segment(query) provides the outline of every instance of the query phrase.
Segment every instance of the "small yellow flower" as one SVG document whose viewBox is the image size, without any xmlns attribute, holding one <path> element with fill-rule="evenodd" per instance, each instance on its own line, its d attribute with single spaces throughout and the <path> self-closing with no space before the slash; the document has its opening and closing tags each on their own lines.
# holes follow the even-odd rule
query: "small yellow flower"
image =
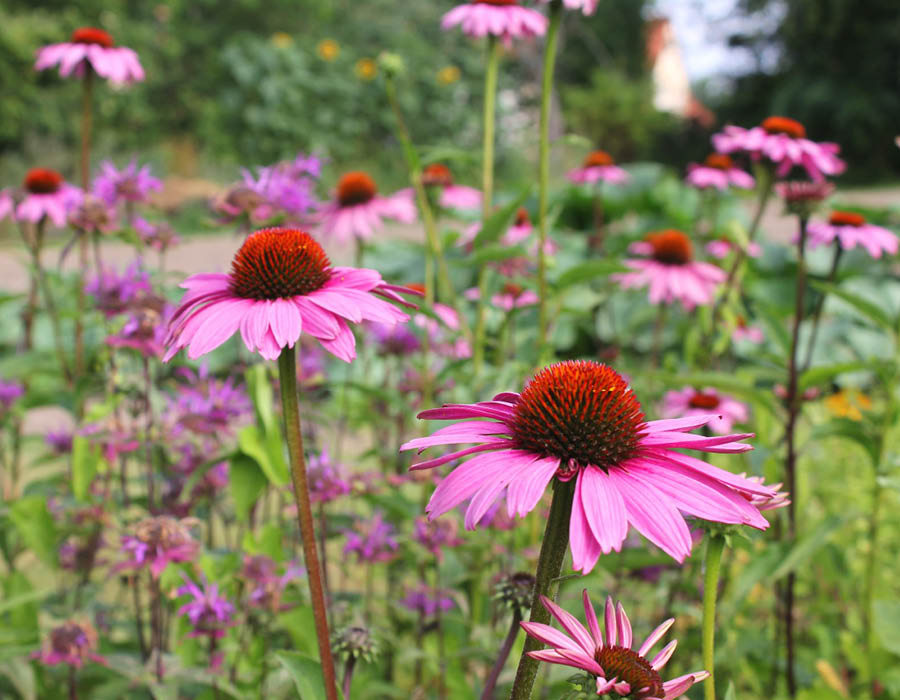
<svg viewBox="0 0 900 700">
<path fill-rule="evenodd" d="M 451 65 L 439 70 L 437 74 L 437 80 L 440 85 L 449 85 L 458 81 L 461 77 L 461 73 L 458 67 Z"/>
<path fill-rule="evenodd" d="M 871 399 L 865 394 L 861 392 L 845 390 L 841 390 L 825 398 L 824 402 L 827 410 L 833 415 L 837 417 L 844 417 L 856 421 L 862 420 L 862 411 L 867 411 L 871 409 L 872 405 Z"/>
<path fill-rule="evenodd" d="M 272 44 L 279 48 L 285 48 L 291 45 L 293 41 L 293 39 L 291 35 L 285 32 L 275 32 L 271 37 Z"/>
<path fill-rule="evenodd" d="M 319 42 L 316 49 L 318 54 L 321 59 L 329 62 L 335 60 L 338 56 L 340 52 L 340 45 L 335 41 L 330 39 L 326 39 Z"/>
<path fill-rule="evenodd" d="M 377 64 L 372 58 L 363 58 L 358 60 L 355 66 L 355 72 L 358 77 L 363 80 L 370 81 L 374 79 L 377 73 Z"/>
</svg>

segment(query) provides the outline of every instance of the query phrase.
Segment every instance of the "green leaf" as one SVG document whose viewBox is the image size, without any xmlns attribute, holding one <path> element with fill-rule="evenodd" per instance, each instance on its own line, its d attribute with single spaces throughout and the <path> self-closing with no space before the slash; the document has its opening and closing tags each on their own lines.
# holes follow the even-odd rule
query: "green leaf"
<svg viewBox="0 0 900 700">
<path fill-rule="evenodd" d="M 33 664 L 26 663 L 19 659 L 14 659 L 0 663 L 0 676 L 7 678 L 12 686 L 18 694 L 21 700 L 37 700 L 36 681 Z"/>
<path fill-rule="evenodd" d="M 287 468 L 283 461 L 275 462 L 271 457 L 270 446 L 265 443 L 258 427 L 253 424 L 240 429 L 238 436 L 238 444 L 241 452 L 255 460 L 263 472 L 272 484 L 279 486 L 287 485 L 289 479 Z"/>
<path fill-rule="evenodd" d="M 240 520 L 246 521 L 251 509 L 270 481 L 260 468 L 256 460 L 241 453 L 236 453 L 230 461 L 229 480 L 229 487 L 235 506 L 235 512 Z"/>
<path fill-rule="evenodd" d="M 884 648 L 892 653 L 900 655 L 900 600 L 875 600 L 873 606 L 873 623 L 875 634 Z"/>
<path fill-rule="evenodd" d="M 821 547 L 825 545 L 833 533 L 843 525 L 850 515 L 833 515 L 825 519 L 810 533 L 798 540 L 796 544 L 789 550 L 784 558 L 771 574 L 769 578 L 773 581 L 777 580 L 791 572 L 796 570 L 810 559 Z"/>
<path fill-rule="evenodd" d="M 473 249 L 477 251 L 486 245 L 497 241 L 512 223 L 519 209 L 530 194 L 530 186 L 524 190 L 511 202 L 490 215 L 487 219 L 473 242 Z"/>
<path fill-rule="evenodd" d="M 828 382 L 835 377 L 845 373 L 861 371 L 876 371 L 876 365 L 879 364 L 871 361 L 856 361 L 812 368 L 801 374 L 798 380 L 798 388 L 801 392 L 808 388 Z"/>
<path fill-rule="evenodd" d="M 6 612 L 31 603 L 36 601 L 40 601 L 54 592 L 53 588 L 37 590 L 31 590 L 25 593 L 13 596 L 7 599 L 0 601 L 0 615 Z"/>
<path fill-rule="evenodd" d="M 72 457 L 72 488 L 74 497 L 80 501 L 85 501 L 88 496 L 90 486 L 97 472 L 100 459 L 100 445 L 92 444 L 87 437 L 76 434 L 73 438 Z"/>
<path fill-rule="evenodd" d="M 520 246 L 506 246 L 499 243 L 483 246 L 471 255 L 463 259 L 457 260 L 458 266 L 469 268 L 491 262 L 497 262 L 518 257 L 527 257 L 528 253 L 524 247 Z"/>
<path fill-rule="evenodd" d="M 889 314 L 874 303 L 856 294 L 829 283 L 814 280 L 809 283 L 821 292 L 834 295 L 848 304 L 865 317 L 885 329 L 893 333 L 895 325 Z"/>
<path fill-rule="evenodd" d="M 23 497 L 9 508 L 9 516 L 27 546 L 44 562 L 52 566 L 56 564 L 57 550 L 57 533 L 56 526 L 43 498 L 38 496 Z"/>
<path fill-rule="evenodd" d="M 315 658 L 293 651 L 281 650 L 274 653 L 276 657 L 289 673 L 293 679 L 301 700 L 320 700 L 326 698 L 324 686 L 321 663 Z M 339 697 L 343 697 L 339 688 L 338 690 Z"/>
<path fill-rule="evenodd" d="M 733 680 L 729 684 L 724 697 L 724 700 L 737 700 L 737 695 Z"/>
<path fill-rule="evenodd" d="M 568 269 L 559 277 L 555 284 L 556 288 L 561 290 L 576 284 L 587 282 L 600 278 L 604 278 L 612 274 L 627 270 L 618 261 L 607 259 L 598 259 L 585 262 Z"/>
<path fill-rule="evenodd" d="M 810 438 L 817 443 L 823 438 L 830 437 L 840 437 L 855 442 L 863 448 L 870 457 L 872 465 L 877 465 L 879 458 L 879 447 L 877 439 L 867 429 L 868 425 L 862 421 L 856 421 L 846 418 L 835 418 L 824 424 L 816 426 Z"/>
</svg>

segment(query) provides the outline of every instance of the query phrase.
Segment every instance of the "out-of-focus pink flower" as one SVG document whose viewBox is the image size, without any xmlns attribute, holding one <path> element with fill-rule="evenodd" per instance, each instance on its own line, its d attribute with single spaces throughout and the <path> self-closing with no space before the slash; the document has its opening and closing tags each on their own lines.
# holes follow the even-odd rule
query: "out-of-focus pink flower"
<svg viewBox="0 0 900 700">
<path fill-rule="evenodd" d="M 14 197 L 9 189 L 0 189 L 0 221 L 13 216 L 16 206 Z"/>
<path fill-rule="evenodd" d="M 455 604 L 450 595 L 451 591 L 442 589 L 437 591 L 427 586 L 421 585 L 413 589 L 408 590 L 406 596 L 399 601 L 401 605 L 427 618 L 435 616 L 439 610 L 443 612 L 451 610 Z"/>
<path fill-rule="evenodd" d="M 509 282 L 504 284 L 500 293 L 496 294 L 491 297 L 491 302 L 495 307 L 507 312 L 517 309 L 538 304 L 539 298 L 537 294 L 532 290 L 523 288 L 519 285 Z"/>
<path fill-rule="evenodd" d="M 93 181 L 93 193 L 109 205 L 114 206 L 123 202 L 145 202 L 151 191 L 161 191 L 163 187 L 162 181 L 152 175 L 149 163 L 139 168 L 137 162 L 134 158 L 123 169 L 118 170 L 113 162 L 108 160 L 101 162 L 100 173 Z"/>
<path fill-rule="evenodd" d="M 762 329 L 754 325 L 748 325 L 743 317 L 739 316 L 737 319 L 735 328 L 732 333 L 732 339 L 734 342 L 747 341 L 756 344 L 760 344 L 764 341 L 765 337 Z"/>
<path fill-rule="evenodd" d="M 649 301 L 654 304 L 680 302 L 687 311 L 699 305 L 707 305 L 713 302 L 717 286 L 725 281 L 726 276 L 723 270 L 709 263 L 694 260 L 691 241 L 683 232 L 674 230 L 666 230 L 647 235 L 645 241 L 632 244 L 630 251 L 651 256 L 646 259 L 629 259 L 624 262 L 633 272 L 613 274 L 612 278 L 624 288 L 649 287 Z"/>
<path fill-rule="evenodd" d="M 467 36 L 478 38 L 492 35 L 500 38 L 508 43 L 513 39 L 541 36 L 545 34 L 548 23 L 547 18 L 535 10 L 518 6 L 518 0 L 471 0 L 470 2 L 457 6 L 444 15 L 441 22 L 442 29 L 446 30 L 458 25 Z"/>
<path fill-rule="evenodd" d="M 758 494 L 746 495 L 751 504 L 761 511 L 773 510 L 788 506 L 792 502 L 789 500 L 790 494 L 785 491 L 781 491 L 782 483 L 777 483 L 765 486 L 763 477 L 759 476 L 747 476 L 743 472 L 739 476 L 747 478 L 748 480 L 771 489 L 777 493 L 771 496 Z"/>
<path fill-rule="evenodd" d="M 174 311 L 174 307 L 158 297 L 144 297 L 137 303 L 132 305 L 127 319 L 124 326 L 116 333 L 106 338 L 106 343 L 112 347 L 123 348 L 129 348 L 137 351 L 145 357 L 162 358 L 165 349 L 164 342 L 168 320 Z"/>
<path fill-rule="evenodd" d="M 746 152 L 755 160 L 764 158 L 776 165 L 776 174 L 780 177 L 787 175 L 794 166 L 802 166 L 814 181 L 821 182 L 827 176 L 840 175 L 845 169 L 845 164 L 837 155 L 841 148 L 835 143 L 826 142 L 820 143 L 807 139 L 805 127 L 798 121 L 784 117 L 772 116 L 764 120 L 760 126 L 749 129 L 729 125 L 720 133 L 713 135 L 712 140 L 717 151 L 723 153 Z"/>
<path fill-rule="evenodd" d="M 121 549 L 129 558 L 114 567 L 114 570 L 149 568 L 153 578 L 158 578 L 169 563 L 178 563 L 192 561 L 198 553 L 199 545 L 192 537 L 189 528 L 197 522 L 190 518 L 179 520 L 169 516 L 156 516 L 144 520 L 137 524 L 134 535 L 123 536 Z"/>
<path fill-rule="evenodd" d="M 6 380 L 0 379 L 0 415 L 10 410 L 15 401 L 25 394 L 25 390 L 24 385 L 19 382 L 12 380 Z"/>
<path fill-rule="evenodd" d="M 84 77 L 86 68 L 115 84 L 125 84 L 142 81 L 144 77 L 144 71 L 135 52 L 128 47 L 116 47 L 110 34 L 102 29 L 90 27 L 82 27 L 74 31 L 70 41 L 46 46 L 39 50 L 35 67 L 39 71 L 58 66 L 62 77 L 73 76 Z"/>
<path fill-rule="evenodd" d="M 598 182 L 606 182 L 612 184 L 623 184 L 629 181 L 630 175 L 624 170 L 616 165 L 611 155 L 605 151 L 597 150 L 589 154 L 581 167 L 569 171 L 567 176 L 570 181 L 577 184 L 594 184 Z"/>
<path fill-rule="evenodd" d="M 311 501 L 324 503 L 332 501 L 341 496 L 351 493 L 351 485 L 344 475 L 345 468 L 341 465 L 332 461 L 324 446 L 319 454 L 312 455 L 307 459 L 308 481 Z"/>
<path fill-rule="evenodd" d="M 439 191 L 439 205 L 446 209 L 469 210 L 477 210 L 481 208 L 483 199 L 481 191 L 471 187 L 455 184 L 450 169 L 442 164 L 436 163 L 425 166 L 422 176 L 422 183 L 428 190 L 435 189 Z"/>
<path fill-rule="evenodd" d="M 413 323 L 417 326 L 425 330 L 428 334 L 431 345 L 431 350 L 439 355 L 461 359 L 471 357 L 471 347 L 467 340 L 458 334 L 461 326 L 458 312 L 451 307 L 440 303 L 433 303 L 432 310 L 437 318 L 433 318 L 420 313 L 414 316 Z M 418 288 L 413 283 L 409 288 Z M 424 294 L 424 287 L 418 291 Z"/>
<path fill-rule="evenodd" d="M 862 247 L 874 258 L 880 258 L 883 254 L 896 255 L 898 251 L 898 236 L 885 228 L 867 222 L 864 216 L 853 212 L 833 211 L 827 222 L 813 221 L 809 223 L 807 229 L 809 246 L 813 248 L 832 244 L 836 239 L 844 250 L 854 249 L 857 245 Z"/>
<path fill-rule="evenodd" d="M 730 433 L 735 423 L 745 423 L 748 418 L 748 409 L 746 405 L 729 396 L 721 394 L 713 388 L 698 390 L 687 386 L 681 390 L 672 390 L 665 393 L 661 412 L 662 418 L 677 418 L 716 415 L 706 423 L 712 433 L 720 435 Z"/>
<path fill-rule="evenodd" d="M 524 207 L 519 209 L 512 224 L 500 238 L 499 242 L 505 246 L 513 246 L 524 241 L 531 235 L 533 228 L 528 211 Z M 463 233 L 457 240 L 456 244 L 459 246 L 469 246 L 473 243 L 480 232 L 482 226 L 481 222 L 474 222 L 465 229 Z"/>
<path fill-rule="evenodd" d="M 345 244 L 355 239 L 366 240 L 383 228 L 383 219 L 391 219 L 404 223 L 411 223 L 416 220 L 417 213 L 413 191 L 407 188 L 388 196 L 380 196 L 374 181 L 368 174 L 358 171 L 345 173 L 340 179 L 333 199 L 320 208 L 320 220 L 317 230 L 323 237 L 335 239 L 338 243 Z"/>
<path fill-rule="evenodd" d="M 388 325 L 372 323 L 369 327 L 380 354 L 387 355 L 407 356 L 415 353 L 421 349 L 422 344 L 420 339 L 407 324 Z"/>
<path fill-rule="evenodd" d="M 358 561 L 368 563 L 389 561 L 397 557 L 398 543 L 395 534 L 395 528 L 389 523 L 385 521 L 381 512 L 376 512 L 370 519 L 358 519 L 353 530 L 345 531 L 346 541 L 343 551 L 345 555 L 353 554 L 357 556 Z"/>
<path fill-rule="evenodd" d="M 723 259 L 733 252 L 740 249 L 739 245 L 727 239 L 715 239 L 706 244 L 705 251 L 714 258 Z M 750 240 L 746 245 L 744 249 L 745 254 L 753 258 L 758 258 L 762 253 L 762 246 Z"/>
<path fill-rule="evenodd" d="M 85 286 L 85 292 L 95 297 L 95 307 L 109 317 L 115 316 L 126 311 L 143 298 L 152 295 L 152 290 L 149 275 L 142 267 L 141 261 L 138 260 L 128 266 L 121 276 L 115 270 L 107 268 L 102 271 L 99 276 L 88 281 Z"/>
<path fill-rule="evenodd" d="M 91 194 L 85 194 L 77 204 L 70 208 L 68 223 L 74 228 L 87 233 L 96 233 L 105 234 L 115 231 L 117 227 L 116 215 L 115 210 L 99 198 Z"/>
<path fill-rule="evenodd" d="M 709 677 L 708 671 L 694 672 L 663 682 L 659 672 L 670 659 L 676 648 L 676 641 L 672 641 L 651 659 L 646 655 L 674 624 L 674 618 L 667 620 L 657 627 L 637 649 L 633 649 L 632 626 L 621 603 L 615 605 L 611 598 L 607 598 L 604 619 L 604 632 L 586 591 L 583 590 L 583 602 L 588 629 L 579 623 L 577 619 L 545 596 L 541 596 L 541 602 L 567 634 L 560 633 L 550 625 L 528 622 L 520 623 L 526 633 L 551 648 L 527 653 L 531 657 L 547 663 L 559 664 L 583 670 L 596 677 L 596 695 L 616 695 L 649 700 L 674 700 L 682 696 L 692 685 Z"/>
<path fill-rule="evenodd" d="M 233 619 L 234 607 L 224 596 L 220 594 L 218 584 L 204 580 L 202 588 L 182 573 L 185 584 L 176 590 L 178 596 L 188 595 L 192 598 L 178 609 L 177 614 L 183 616 L 187 616 L 194 629 L 187 635 L 192 638 L 203 637 L 214 639 L 221 639 L 225 634 L 227 628 L 235 624 Z"/>
<path fill-rule="evenodd" d="M 210 376 L 208 365 L 203 362 L 196 373 L 187 367 L 179 368 L 176 373 L 187 381 L 178 385 L 175 396 L 170 399 L 165 414 L 165 419 L 172 436 L 178 436 L 187 431 L 194 434 L 219 437 L 232 434 L 235 422 L 249 415 L 252 410 L 252 404 L 244 388 L 231 376 L 223 380 Z"/>
<path fill-rule="evenodd" d="M 37 223 L 46 217 L 56 226 L 61 228 L 65 226 L 69 212 L 81 202 L 83 195 L 81 190 L 65 182 L 61 175 L 54 170 L 43 168 L 33 168 L 26 175 L 23 185 L 25 195 L 16 207 L 15 214 L 17 220 Z"/>
<path fill-rule="evenodd" d="M 458 536 L 458 523 L 455 519 L 449 518 L 438 520 L 429 520 L 419 516 L 415 521 L 413 539 L 435 556 L 438 561 L 442 561 L 444 556 L 444 549 L 458 546 L 464 542 Z"/>
<path fill-rule="evenodd" d="M 62 429 L 63 430 L 49 431 L 45 436 L 45 441 L 54 453 L 61 455 L 71 453 L 73 442 L 73 435 L 71 431 Z"/>
<path fill-rule="evenodd" d="M 108 661 L 96 653 L 99 643 L 97 632 L 91 624 L 85 621 L 70 621 L 53 629 L 40 650 L 32 653 L 32 658 L 39 660 L 43 664 L 49 666 L 60 664 L 65 664 L 78 669 L 82 668 L 86 661 L 91 661 L 104 665 L 108 665 Z"/>
<path fill-rule="evenodd" d="M 181 240 L 168 222 L 164 221 L 153 223 L 137 215 L 131 223 L 144 243 L 160 253 L 164 252 L 170 247 L 178 244 Z"/>
<path fill-rule="evenodd" d="M 302 577 L 306 573 L 304 568 L 294 563 L 289 563 L 283 574 L 279 575 L 277 571 L 278 567 L 274 560 L 264 555 L 245 555 L 243 568 L 241 574 L 252 586 L 247 602 L 250 607 L 262 609 L 274 614 L 289 609 L 289 605 L 282 604 L 281 600 L 284 590 L 289 583 Z"/>
<path fill-rule="evenodd" d="M 686 179 L 687 183 L 699 189 L 713 188 L 723 191 L 732 186 L 744 189 L 752 189 L 755 185 L 755 179 L 749 174 L 735 166 L 732 160 L 727 154 L 715 153 L 708 156 L 703 164 L 689 163 Z"/>
</svg>

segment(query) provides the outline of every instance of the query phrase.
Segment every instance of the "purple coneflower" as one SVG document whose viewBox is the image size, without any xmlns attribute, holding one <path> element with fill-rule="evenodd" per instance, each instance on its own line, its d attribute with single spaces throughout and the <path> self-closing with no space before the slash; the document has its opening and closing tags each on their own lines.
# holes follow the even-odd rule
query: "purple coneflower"
<svg viewBox="0 0 900 700">
<path fill-rule="evenodd" d="M 735 423 L 745 423 L 748 419 L 748 410 L 747 405 L 712 388 L 697 390 L 691 387 L 685 387 L 684 389 L 667 391 L 663 399 L 661 414 L 664 418 L 687 418 L 714 415 L 706 424 L 711 432 L 718 435 L 724 435 L 731 431 Z"/>
<path fill-rule="evenodd" d="M 82 196 L 81 190 L 65 182 L 61 174 L 54 170 L 43 168 L 33 168 L 27 173 L 23 183 L 25 195 L 16 207 L 15 215 L 18 220 L 37 223 L 46 217 L 56 226 L 61 228 L 65 226 L 69 212 L 80 203 Z"/>
<path fill-rule="evenodd" d="M 433 468 L 473 454 L 439 483 L 425 510 L 433 519 L 471 498 L 464 525 L 472 530 L 505 489 L 508 514 L 523 516 L 535 508 L 554 477 L 563 482 L 576 479 L 569 531 L 574 568 L 588 573 L 602 553 L 620 550 L 630 525 L 679 562 L 690 554 L 692 541 L 682 512 L 712 521 L 768 528 L 768 522 L 748 502 L 743 494 L 775 495 L 773 491 L 676 450 L 689 449 L 720 453 L 741 453 L 753 448 L 741 441 L 752 433 L 707 437 L 685 432 L 707 425 L 716 415 L 646 422 L 641 407 L 627 383 L 608 366 L 589 361 L 566 361 L 544 368 L 527 384 L 522 393 L 504 392 L 490 401 L 473 404 L 453 404 L 419 413 L 421 419 L 462 421 L 406 443 L 401 449 L 424 449 L 440 445 L 475 443 L 474 447 L 457 450 L 412 466 L 412 470 Z"/>
<path fill-rule="evenodd" d="M 455 184 L 450 170 L 446 165 L 435 163 L 425 167 L 422 174 L 422 184 L 429 190 L 435 189 L 439 192 L 438 202 L 441 207 L 446 209 L 467 210 L 477 210 L 481 208 L 483 199 L 481 191 L 471 187 Z"/>
<path fill-rule="evenodd" d="M 35 67 L 38 72 L 58 65 L 62 78 L 73 74 L 78 77 L 84 77 L 86 68 L 115 84 L 124 84 L 142 81 L 144 77 L 144 72 L 137 55 L 132 49 L 125 47 L 115 47 L 113 37 L 104 30 L 91 27 L 81 27 L 74 31 L 70 41 L 46 46 L 39 50 Z"/>
<path fill-rule="evenodd" d="M 322 247 L 307 233 L 291 228 L 270 228 L 251 233 L 236 254 L 229 274 L 200 274 L 189 277 L 181 286 L 187 290 L 170 324 L 165 361 L 169 360 L 182 348 L 187 348 L 189 358 L 194 359 L 215 349 L 239 331 L 247 348 L 270 360 L 277 359 L 284 347 L 293 348 L 303 332 L 315 337 L 326 350 L 348 363 L 355 358 L 355 338 L 347 323 L 367 320 L 390 324 L 408 321 L 408 316 L 377 295 L 405 304 L 397 292 L 409 290 L 386 284 L 375 270 L 332 266 Z"/>
<path fill-rule="evenodd" d="M 417 215 L 412 189 L 403 189 L 389 196 L 379 196 L 375 181 L 367 174 L 360 171 L 347 172 L 340 178 L 333 200 L 324 204 L 321 209 L 318 230 L 324 238 L 332 238 L 342 245 L 355 239 L 366 240 L 382 228 L 384 219 L 391 219 L 404 223 L 412 223 Z"/>
<path fill-rule="evenodd" d="M 713 302 L 716 287 L 726 279 L 725 272 L 712 264 L 694 260 L 691 241 L 683 232 L 675 230 L 665 230 L 649 234 L 644 241 L 632 244 L 630 250 L 636 253 L 648 255 L 647 259 L 629 259 L 624 262 L 633 272 L 619 273 L 612 276 L 624 289 L 649 286 L 649 300 L 652 304 L 680 302 L 687 311 L 699 305 L 707 305 Z"/>
<path fill-rule="evenodd" d="M 210 376 L 208 366 L 204 362 L 196 373 L 187 367 L 181 368 L 176 373 L 187 381 L 178 385 L 175 396 L 170 399 L 165 414 L 167 422 L 171 425 L 171 435 L 177 437 L 185 431 L 199 435 L 215 436 L 230 435 L 233 428 L 232 424 L 251 413 L 252 404 L 244 388 L 232 377 L 220 379 Z"/>
<path fill-rule="evenodd" d="M 746 152 L 755 160 L 764 158 L 776 165 L 776 174 L 780 177 L 787 175 L 794 166 L 803 167 L 814 181 L 821 182 L 827 176 L 840 175 L 845 169 L 845 164 L 837 155 L 841 148 L 835 143 L 818 143 L 807 139 L 805 127 L 799 121 L 779 116 L 771 116 L 764 120 L 761 125 L 748 129 L 735 126 L 726 126 L 723 131 L 711 137 L 716 150 L 723 153 Z"/>
<path fill-rule="evenodd" d="M 883 254 L 896 255 L 898 251 L 898 236 L 885 228 L 867 222 L 864 216 L 855 212 L 833 211 L 827 222 L 813 220 L 807 226 L 809 248 L 832 244 L 836 239 L 844 250 L 853 249 L 858 245 L 865 249 L 872 258 L 880 258 Z"/>
<path fill-rule="evenodd" d="M 624 170 L 616 165 L 612 156 L 604 150 L 595 150 L 588 155 L 581 167 L 572 170 L 566 175 L 570 181 L 577 184 L 594 184 L 598 182 L 604 182 L 612 184 L 625 184 L 630 178 L 629 174 Z"/>
<path fill-rule="evenodd" d="M 674 618 L 665 621 L 654 630 L 637 649 L 633 649 L 632 626 L 621 603 L 614 605 L 611 597 L 606 600 L 603 631 L 588 595 L 587 590 L 583 590 L 583 602 L 589 631 L 572 615 L 542 595 L 541 602 L 567 634 L 558 631 L 549 625 L 527 622 L 519 623 L 528 634 L 552 648 L 528 653 L 531 657 L 541 661 L 582 669 L 596 678 L 596 695 L 613 694 L 630 697 L 636 700 L 674 700 L 682 696 L 692 685 L 709 677 L 708 671 L 692 672 L 664 682 L 659 672 L 670 659 L 678 643 L 673 640 L 651 659 L 647 655 L 674 623 Z"/>
<path fill-rule="evenodd" d="M 470 0 L 470 2 L 457 6 L 444 15 L 441 22 L 442 29 L 446 30 L 458 25 L 467 36 L 478 38 L 490 35 L 503 39 L 507 43 L 512 39 L 544 36 L 549 22 L 545 16 L 533 9 L 521 7 L 517 0 Z"/>
<path fill-rule="evenodd" d="M 746 172 L 735 166 L 730 156 L 720 153 L 713 153 L 707 157 L 703 164 L 692 163 L 688 165 L 688 172 L 685 178 L 687 183 L 699 189 L 707 189 L 712 188 L 722 191 L 727 190 L 729 186 L 745 189 L 752 189 L 755 185 L 755 179 Z"/>
</svg>

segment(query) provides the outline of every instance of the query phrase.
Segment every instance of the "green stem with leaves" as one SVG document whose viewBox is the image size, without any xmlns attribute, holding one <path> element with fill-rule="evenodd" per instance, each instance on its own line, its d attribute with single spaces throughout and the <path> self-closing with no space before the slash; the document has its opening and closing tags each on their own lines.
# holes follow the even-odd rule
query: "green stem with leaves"
<svg viewBox="0 0 900 700">
<path fill-rule="evenodd" d="M 539 312 L 539 357 L 543 358 L 546 351 L 548 328 L 546 262 L 545 248 L 548 232 L 548 224 L 547 220 L 550 177 L 550 118 L 555 66 L 563 8 L 561 0 L 553 0 L 550 7 L 549 24 L 546 36 L 542 82 L 539 134 L 539 187 L 538 210 L 538 264 Z"/>
<path fill-rule="evenodd" d="M 711 676 L 703 683 L 705 700 L 716 700 L 715 683 L 715 647 L 716 607 L 722 556 L 725 545 L 725 536 L 715 533 L 710 533 L 708 537 L 705 566 L 703 601 L 703 616 L 702 645 L 703 667 Z"/>
<path fill-rule="evenodd" d="M 569 543 L 569 524 L 572 507 L 575 481 L 562 482 L 557 480 L 554 485 L 554 492 L 538 562 L 529 622 L 549 624 L 551 615 L 541 602 L 541 596 L 552 598 L 551 589 L 554 582 L 559 576 Z M 526 700 L 530 699 L 540 662 L 528 656 L 528 652 L 540 650 L 542 643 L 528 635 L 520 658 L 510 700 Z"/>
<path fill-rule="evenodd" d="M 482 217 L 482 227 L 484 227 L 492 211 L 493 197 L 494 157 L 496 98 L 500 59 L 502 46 L 495 35 L 489 35 L 488 43 L 484 93 L 483 136 L 483 171 L 482 188 L 483 194 Z M 482 263 L 479 269 L 477 286 L 481 292 L 477 302 L 473 355 L 474 375 L 478 376 L 484 361 L 487 267 L 486 263 Z"/>
<path fill-rule="evenodd" d="M 338 700 L 334 662 L 332 657 L 322 574 L 318 556 L 312 510 L 309 494 L 300 420 L 296 370 L 296 354 L 294 348 L 285 347 L 278 358 L 279 377 L 286 439 L 290 460 L 292 478 L 303 550 L 309 584 L 324 685 L 327 700 Z"/>
</svg>

